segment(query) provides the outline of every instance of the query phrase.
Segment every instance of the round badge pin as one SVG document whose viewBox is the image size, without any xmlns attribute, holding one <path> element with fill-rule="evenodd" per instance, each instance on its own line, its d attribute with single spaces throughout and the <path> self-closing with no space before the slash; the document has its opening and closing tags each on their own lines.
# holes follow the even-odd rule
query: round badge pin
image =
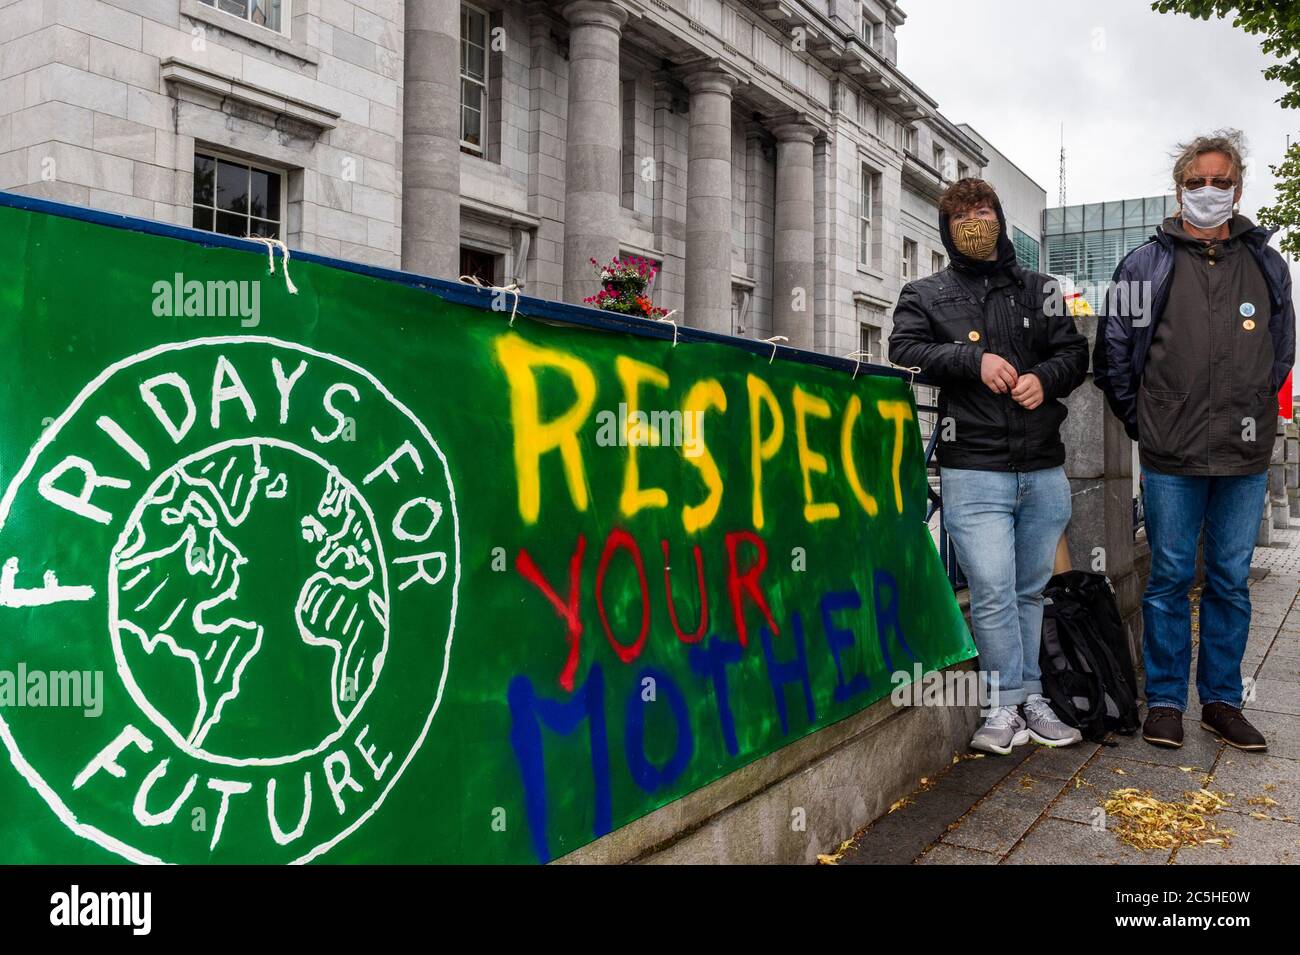
<svg viewBox="0 0 1300 955">
<path fill-rule="evenodd" d="M 1249 302 L 1244 302 L 1239 307 L 1239 311 L 1240 315 L 1246 318 L 1252 318 L 1256 312 L 1254 304 Z"/>
<path fill-rule="evenodd" d="M 1247 331 L 1253 331 L 1257 324 L 1252 319 L 1247 319 L 1242 322 L 1243 328 Z"/>
<path fill-rule="evenodd" d="M 968 333 L 968 337 L 969 341 L 974 342 L 978 342 L 980 339 L 980 332 L 972 330 Z"/>
</svg>

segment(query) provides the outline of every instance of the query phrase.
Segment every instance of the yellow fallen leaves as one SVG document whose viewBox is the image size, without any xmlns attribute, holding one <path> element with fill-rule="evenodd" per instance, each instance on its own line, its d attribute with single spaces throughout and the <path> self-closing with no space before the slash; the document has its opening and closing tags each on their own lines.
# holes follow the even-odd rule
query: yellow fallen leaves
<svg viewBox="0 0 1300 955">
<path fill-rule="evenodd" d="M 1205 789 L 1185 793 L 1187 802 L 1163 801 L 1153 796 L 1151 791 L 1130 788 L 1113 791 L 1101 807 L 1115 822 L 1113 828 L 1118 838 L 1126 844 L 1138 849 L 1158 849 L 1167 850 L 1179 847 L 1207 845 L 1227 846 L 1233 830 L 1219 829 L 1210 818 L 1228 805 L 1221 795 Z"/>
<path fill-rule="evenodd" d="M 964 753 L 960 754 L 954 754 L 952 760 L 952 764 L 955 765 L 961 762 L 969 760 L 985 758 L 986 754 L 982 753 Z"/>
<path fill-rule="evenodd" d="M 1031 790 L 1034 788 L 1034 779 L 1028 775 L 1024 775 L 1019 779 L 1019 784 L 1022 789 Z"/>
<path fill-rule="evenodd" d="M 1249 797 L 1246 801 L 1248 805 L 1257 806 L 1275 806 L 1279 805 L 1278 801 L 1266 796 Z"/>
<path fill-rule="evenodd" d="M 904 797 L 894 802 L 889 808 L 887 814 L 892 813 L 897 810 L 913 804 L 914 800 L 910 797 Z"/>
<path fill-rule="evenodd" d="M 857 839 L 856 836 L 841 843 L 835 852 L 830 854 L 818 854 L 817 858 L 818 864 L 829 865 L 837 865 L 847 852 L 856 847 Z"/>
</svg>

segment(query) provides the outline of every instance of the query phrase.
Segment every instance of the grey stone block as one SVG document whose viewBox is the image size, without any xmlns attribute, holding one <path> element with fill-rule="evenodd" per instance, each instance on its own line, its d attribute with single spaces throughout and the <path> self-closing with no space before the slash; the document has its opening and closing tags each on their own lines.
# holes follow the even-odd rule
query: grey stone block
<svg viewBox="0 0 1300 955">
<path fill-rule="evenodd" d="M 913 797 L 912 803 L 889 813 L 877 821 L 860 836 L 858 846 L 841 860 L 845 864 L 908 864 L 919 857 L 928 846 L 938 842 L 947 831 L 949 826 L 967 812 L 980 797 L 945 784 L 945 774 L 940 776 L 934 787 Z"/>
<path fill-rule="evenodd" d="M 1202 753 L 1199 763 L 1187 752 L 1188 762 L 1164 765 L 1140 762 L 1115 756 L 1100 757 L 1078 775 L 1078 785 L 1071 781 L 1048 812 L 1050 816 L 1090 825 L 1099 819 L 1102 807 L 1113 791 L 1130 788 L 1150 791 L 1157 799 L 1183 801 L 1187 792 L 1193 792 L 1205 786 L 1205 777 L 1213 764 L 1213 757 L 1206 759 Z M 1178 765 L 1193 767 L 1190 772 L 1183 772 Z M 1185 750 L 1169 750 L 1174 754 Z M 1122 770 L 1123 776 L 1115 771 Z"/>
<path fill-rule="evenodd" d="M 1006 777 L 1000 785 L 945 834 L 942 841 L 946 844 L 1003 855 L 1021 838 L 1044 812 L 1060 790 L 1062 781 L 1015 772 Z"/>
<path fill-rule="evenodd" d="M 1213 786 L 1217 791 L 1234 793 L 1231 807 L 1238 812 L 1258 811 L 1258 807 L 1251 807 L 1246 800 L 1255 797 L 1266 796 L 1276 801 L 1279 805 L 1267 807 L 1267 815 L 1300 818 L 1300 761 L 1269 755 L 1252 754 L 1234 750 L 1226 750 L 1216 769 Z"/>
<path fill-rule="evenodd" d="M 1091 865 L 1102 864 L 1121 864 L 1162 865 L 1167 863 L 1170 853 L 1163 850 L 1137 850 L 1119 841 L 1114 834 L 1104 830 L 1097 830 L 1088 825 L 1055 818 L 1048 818 L 1039 823 L 1005 860 L 1007 864 Z"/>
<path fill-rule="evenodd" d="M 1067 747 L 1050 747 L 1031 744 L 1032 753 L 1020 768 L 1030 776 L 1061 780 L 1067 780 L 1073 777 L 1101 748 L 1100 744 L 1085 742 Z"/>
<path fill-rule="evenodd" d="M 1300 682 L 1279 680 L 1268 678 L 1260 678 L 1255 681 L 1255 699 L 1246 703 L 1246 710 L 1251 711 L 1259 710 L 1300 716 Z"/>
<path fill-rule="evenodd" d="M 1177 850 L 1172 861 L 1178 865 L 1285 865 L 1300 862 L 1300 825 L 1273 819 L 1261 820 L 1245 815 L 1230 816 L 1220 815 L 1215 821 L 1233 830 L 1226 846 L 1208 845 L 1183 847 Z"/>
<path fill-rule="evenodd" d="M 999 861 L 998 855 L 951 845 L 939 843 L 928 850 L 916 863 L 922 865 L 996 865 Z"/>
</svg>

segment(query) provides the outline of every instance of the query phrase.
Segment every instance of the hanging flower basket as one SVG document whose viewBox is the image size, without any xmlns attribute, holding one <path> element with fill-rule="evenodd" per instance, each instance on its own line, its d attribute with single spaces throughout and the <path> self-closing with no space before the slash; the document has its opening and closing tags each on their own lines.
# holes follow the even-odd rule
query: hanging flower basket
<svg viewBox="0 0 1300 955">
<path fill-rule="evenodd" d="M 642 257 L 616 257 L 603 266 L 594 259 L 590 260 L 600 279 L 601 289 L 593 296 L 584 299 L 584 303 L 603 310 L 653 319 L 660 318 L 668 314 L 666 310 L 655 306 L 645 291 L 658 270 L 655 265 Z"/>
</svg>

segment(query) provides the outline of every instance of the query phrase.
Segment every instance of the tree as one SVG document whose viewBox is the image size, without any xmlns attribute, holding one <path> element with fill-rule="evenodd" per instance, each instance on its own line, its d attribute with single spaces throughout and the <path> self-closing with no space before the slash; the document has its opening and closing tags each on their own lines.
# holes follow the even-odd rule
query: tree
<svg viewBox="0 0 1300 955">
<path fill-rule="evenodd" d="M 1279 101 L 1284 109 L 1300 108 L 1300 0 L 1155 0 L 1151 6 L 1158 13 L 1182 13 L 1198 19 L 1233 17 L 1233 26 L 1253 35 L 1263 36 L 1261 51 L 1280 59 L 1263 71 L 1266 79 L 1280 81 L 1287 89 Z M 1300 225 L 1300 140 L 1290 145 L 1280 164 L 1269 167 L 1277 180 L 1275 204 L 1260 209 L 1260 222 L 1286 229 L 1280 246 L 1284 252 L 1300 260 L 1300 232 L 1293 227 Z"/>
</svg>

